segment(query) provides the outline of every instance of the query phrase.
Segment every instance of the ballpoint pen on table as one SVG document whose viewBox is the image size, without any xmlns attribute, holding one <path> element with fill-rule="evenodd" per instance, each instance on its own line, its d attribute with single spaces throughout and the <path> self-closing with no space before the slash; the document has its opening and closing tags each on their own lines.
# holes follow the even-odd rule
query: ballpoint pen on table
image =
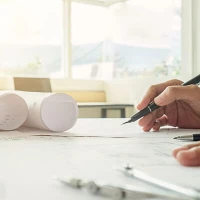
<svg viewBox="0 0 200 200">
<path fill-rule="evenodd" d="M 187 198 L 195 200 L 200 200 L 200 192 L 194 188 L 186 187 L 179 185 L 171 183 L 158 179 L 155 178 L 147 174 L 146 173 L 134 168 L 129 165 L 127 165 L 118 168 L 116 169 L 122 172 L 126 175 L 136 178 L 149 184 L 151 184 L 160 188 L 174 192 L 180 195 L 182 195 L 182 199 Z"/>
<path fill-rule="evenodd" d="M 131 116 L 130 120 L 127 121 L 122 124 L 122 125 L 127 123 L 134 122 L 148 114 L 159 108 L 160 106 L 157 105 L 153 102 L 151 102 L 147 107 L 137 113 L 132 116 Z M 198 84 L 200 81 L 200 74 L 190 80 L 186 82 L 181 84 L 183 86 L 194 84 Z"/>
<path fill-rule="evenodd" d="M 69 178 L 53 177 L 54 179 L 59 181 L 65 185 L 66 185 L 70 187 L 78 189 L 84 189 L 84 188 L 90 193 L 94 195 L 98 195 L 106 197 L 108 197 L 115 200 L 128 199 L 138 199 L 136 200 L 143 199 L 149 199 L 153 198 L 153 199 L 157 198 L 178 200 L 179 199 L 169 195 L 165 195 L 154 193 L 147 192 L 138 188 L 134 187 L 131 185 L 125 185 L 121 186 L 112 184 L 110 184 L 100 181 L 85 181 L 81 179 L 77 178 Z"/>
<path fill-rule="evenodd" d="M 190 141 L 199 141 L 200 139 L 200 134 L 192 134 L 190 135 L 185 135 L 174 137 L 173 139 L 183 140 Z"/>
</svg>

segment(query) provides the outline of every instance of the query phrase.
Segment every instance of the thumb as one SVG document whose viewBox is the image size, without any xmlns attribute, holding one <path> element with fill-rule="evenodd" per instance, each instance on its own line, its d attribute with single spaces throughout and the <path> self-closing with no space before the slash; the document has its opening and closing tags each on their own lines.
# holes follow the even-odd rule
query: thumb
<svg viewBox="0 0 200 200">
<path fill-rule="evenodd" d="M 190 85 L 188 86 L 169 86 L 158 96 L 154 99 L 154 101 L 157 105 L 162 106 L 168 105 L 169 104 L 175 101 L 180 100 L 186 100 L 190 102 L 200 101 L 200 88 L 196 85 Z"/>
</svg>

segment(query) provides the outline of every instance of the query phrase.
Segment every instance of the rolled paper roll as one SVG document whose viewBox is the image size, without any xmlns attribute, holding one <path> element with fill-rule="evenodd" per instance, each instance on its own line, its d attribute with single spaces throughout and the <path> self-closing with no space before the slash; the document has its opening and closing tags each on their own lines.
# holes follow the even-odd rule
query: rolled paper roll
<svg viewBox="0 0 200 200">
<path fill-rule="evenodd" d="M 44 93 L 32 92 L 14 91 L 23 98 L 27 104 L 29 109 L 27 118 L 23 125 L 23 126 L 36 128 L 44 130 L 49 130 L 57 132 L 60 132 L 68 130 L 73 127 L 77 120 L 78 116 L 78 107 L 76 101 L 70 96 L 66 94 L 60 93 Z"/>
<path fill-rule="evenodd" d="M 0 94 L 0 130 L 12 130 L 16 129 L 22 125 L 25 121 L 27 119 L 28 113 L 28 108 L 26 103 L 24 99 L 19 96 L 19 95 L 4 91 L 1 91 Z"/>
</svg>

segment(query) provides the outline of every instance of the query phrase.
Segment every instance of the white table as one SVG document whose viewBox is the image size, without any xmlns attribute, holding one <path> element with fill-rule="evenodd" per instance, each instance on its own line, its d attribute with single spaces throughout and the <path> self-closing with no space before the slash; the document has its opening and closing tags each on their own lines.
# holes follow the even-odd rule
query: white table
<svg viewBox="0 0 200 200">
<path fill-rule="evenodd" d="M 78 200 L 107 199 L 100 197 L 93 196 L 85 192 L 72 189 L 61 184 L 52 179 L 52 175 L 67 176 L 73 176 L 85 179 L 92 179 L 103 180 L 112 183 L 124 185 L 125 184 L 134 184 L 151 191 L 158 191 L 158 189 L 143 183 L 137 180 L 133 180 L 124 176 L 112 168 L 128 162 L 133 164 L 136 167 L 152 175 L 174 183 L 182 184 L 190 186 L 195 186 L 199 188 L 200 176 L 200 168 L 188 168 L 180 166 L 177 162 L 171 155 L 171 151 L 176 147 L 183 145 L 183 142 L 175 141 L 172 139 L 173 135 L 173 130 L 168 133 L 167 129 L 158 133 L 146 133 L 137 134 L 131 138 L 117 138 L 95 137 L 64 137 L 34 136 L 19 136 L 12 137 L 0 136 L 0 184 L 5 190 L 5 199 L 54 200 Z M 96 126 L 101 123 L 101 128 L 105 123 L 104 131 L 109 130 L 108 125 L 115 126 L 125 120 L 123 119 L 92 119 L 79 119 L 78 123 L 70 131 L 76 130 L 83 131 L 87 131 L 87 127 Z M 83 130 L 82 124 L 85 124 L 85 130 Z M 133 126 L 130 123 L 129 127 Z"/>
</svg>

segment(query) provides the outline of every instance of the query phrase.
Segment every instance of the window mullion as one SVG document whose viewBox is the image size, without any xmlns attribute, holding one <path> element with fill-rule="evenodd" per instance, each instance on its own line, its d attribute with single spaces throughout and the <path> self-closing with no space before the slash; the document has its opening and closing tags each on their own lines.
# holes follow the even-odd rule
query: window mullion
<svg viewBox="0 0 200 200">
<path fill-rule="evenodd" d="M 65 78 L 67 76 L 70 80 L 72 77 L 72 53 L 71 36 L 71 0 L 63 0 L 63 62 L 64 74 Z"/>
<path fill-rule="evenodd" d="M 200 63 L 200 59 L 199 55 L 200 47 L 200 38 L 199 34 L 200 28 L 200 16 L 199 12 L 200 6 L 200 1 L 198 0 L 191 0 L 192 6 L 192 45 L 193 55 L 192 53 L 193 63 L 192 69 L 193 74 L 192 75 L 194 76 L 200 73 L 200 67 L 199 69 Z"/>
<path fill-rule="evenodd" d="M 193 31 L 194 27 L 193 25 L 194 21 L 194 17 L 192 11 L 193 5 L 192 1 L 184 0 L 182 0 L 182 12 L 181 10 L 182 16 L 181 33 L 182 43 L 181 47 L 182 51 L 181 61 L 182 69 L 181 77 L 186 80 L 191 77 L 193 76 L 194 71 L 193 66 L 194 68 L 194 47 L 193 43 L 194 43 Z"/>
</svg>

